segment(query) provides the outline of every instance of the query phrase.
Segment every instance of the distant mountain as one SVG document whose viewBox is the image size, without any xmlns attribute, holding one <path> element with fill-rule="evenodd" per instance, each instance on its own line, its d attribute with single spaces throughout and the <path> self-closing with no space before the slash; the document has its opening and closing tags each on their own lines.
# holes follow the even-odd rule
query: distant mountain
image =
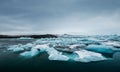
<svg viewBox="0 0 120 72">
<path fill-rule="evenodd" d="M 38 38 L 57 38 L 57 35 L 47 34 L 43 34 L 45 35 L 0 35 L 0 38 L 16 38 L 25 37 Z"/>
</svg>

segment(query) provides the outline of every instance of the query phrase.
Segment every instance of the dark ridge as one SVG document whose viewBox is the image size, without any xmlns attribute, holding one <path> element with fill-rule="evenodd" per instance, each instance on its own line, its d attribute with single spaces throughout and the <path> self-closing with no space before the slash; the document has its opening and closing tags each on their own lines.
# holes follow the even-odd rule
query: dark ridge
<svg viewBox="0 0 120 72">
<path fill-rule="evenodd" d="M 17 38 L 24 37 L 37 38 L 57 38 L 57 36 L 55 35 L 49 34 L 46 34 L 42 35 L 0 35 L 0 38 Z"/>
</svg>

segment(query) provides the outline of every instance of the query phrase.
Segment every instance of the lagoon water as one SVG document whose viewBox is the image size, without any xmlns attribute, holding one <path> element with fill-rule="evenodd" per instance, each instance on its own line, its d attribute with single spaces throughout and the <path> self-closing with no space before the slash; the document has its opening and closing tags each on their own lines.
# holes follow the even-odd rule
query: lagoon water
<svg viewBox="0 0 120 72">
<path fill-rule="evenodd" d="M 54 61 L 48 60 L 48 54 L 46 53 L 40 53 L 40 56 L 39 54 L 31 58 L 25 59 L 27 58 L 20 57 L 19 52 L 13 52 L 6 49 L 10 48 L 8 47 L 12 45 L 24 44 L 22 45 L 36 41 L 36 39 L 0 39 L 0 72 L 28 72 L 28 71 L 31 72 L 43 72 L 47 71 L 51 72 L 49 71 L 64 72 L 120 72 L 120 53 L 118 52 L 113 55 L 113 59 L 111 60 L 107 60 L 91 62 L 86 63 L 82 62 L 68 61 Z"/>
</svg>

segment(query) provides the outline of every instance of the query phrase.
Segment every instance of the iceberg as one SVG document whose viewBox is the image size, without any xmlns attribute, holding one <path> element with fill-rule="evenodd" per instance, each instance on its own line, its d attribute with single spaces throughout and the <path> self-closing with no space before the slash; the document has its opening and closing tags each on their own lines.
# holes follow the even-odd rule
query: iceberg
<svg viewBox="0 0 120 72">
<path fill-rule="evenodd" d="M 81 43 L 84 44 L 88 45 L 92 44 L 96 45 L 100 45 L 100 42 L 94 39 L 94 40 L 89 38 L 85 38 L 81 40 Z"/>
<path fill-rule="evenodd" d="M 24 51 L 24 48 L 21 48 L 22 45 L 20 44 L 18 45 L 9 46 L 11 47 L 7 49 L 14 52 L 23 51 Z"/>
<path fill-rule="evenodd" d="M 35 47 L 31 48 L 31 50 L 30 51 L 26 51 L 20 54 L 21 56 L 28 57 L 32 57 L 37 55 L 41 52 L 45 52 L 48 47 L 47 45 L 36 45 Z M 29 45 L 28 43 L 27 45 Z"/>
<path fill-rule="evenodd" d="M 109 59 L 107 57 L 107 55 L 111 55 L 109 56 L 110 58 L 112 54 L 116 52 L 120 52 L 119 45 L 120 47 L 119 41 L 111 41 L 110 37 L 108 36 L 88 36 L 82 37 L 76 36 L 78 37 L 74 36 L 68 36 L 70 37 L 65 36 L 65 37 L 60 36 L 62 37 L 52 38 L 42 38 L 35 41 L 36 42 L 29 43 L 25 45 L 20 44 L 18 45 L 14 45 L 9 47 L 8 50 L 15 52 L 19 52 L 20 50 L 20 56 L 24 57 L 28 57 L 29 58 L 33 57 L 37 55 L 38 56 L 39 56 L 41 52 L 42 53 L 44 52 L 48 54 L 48 59 L 51 60 L 70 61 L 69 60 L 82 62 L 86 62 L 97 61 Z"/>
<path fill-rule="evenodd" d="M 53 48 L 48 49 L 46 50 L 49 55 L 48 59 L 49 57 L 49 60 L 57 60 L 64 61 L 68 61 L 70 59 L 66 56 L 61 54 L 63 53 L 59 52 Z"/>
<path fill-rule="evenodd" d="M 28 57 L 32 57 L 37 55 L 41 52 L 36 49 L 32 48 L 31 51 L 26 51 L 20 54 L 21 56 Z"/>
<path fill-rule="evenodd" d="M 51 48 L 47 45 L 37 45 L 30 50 L 32 51 L 27 51 L 20 54 L 21 56 L 32 57 L 37 55 L 41 52 L 47 52 L 49 56 L 48 57 L 49 60 L 53 60 L 66 61 L 72 60 L 75 61 L 86 62 L 97 61 L 101 60 L 105 60 L 107 58 L 103 57 L 100 53 L 97 53 L 85 50 L 76 51 L 72 54 L 74 54 L 74 53 L 78 55 L 79 56 L 72 57 L 75 55 L 63 55 L 62 52 L 60 52 L 56 50 L 53 48 Z"/>
<path fill-rule="evenodd" d="M 72 49 L 81 48 L 85 48 L 87 46 L 84 44 L 72 44 L 74 45 L 70 45 L 69 48 Z"/>
<path fill-rule="evenodd" d="M 87 46 L 84 44 L 71 44 L 73 45 L 70 45 L 66 46 L 68 45 L 64 46 L 55 46 L 54 48 L 59 51 L 63 52 L 72 53 L 75 51 L 80 50 L 85 48 Z"/>
<path fill-rule="evenodd" d="M 89 51 L 85 50 L 80 50 L 82 51 L 75 51 L 74 53 L 78 54 L 79 57 L 78 57 L 74 59 L 76 61 L 85 62 L 98 61 L 105 60 L 107 59 L 103 56 L 102 55 L 102 54 Z"/>
<path fill-rule="evenodd" d="M 96 52 L 103 53 L 114 53 L 113 48 L 114 47 L 103 45 L 88 45 L 86 48 L 87 50 Z"/>
<path fill-rule="evenodd" d="M 104 42 L 105 45 L 112 46 L 116 48 L 120 48 L 120 42 L 114 41 L 107 41 L 109 42 Z"/>
<path fill-rule="evenodd" d="M 109 35 L 107 38 L 108 41 L 120 41 L 120 36 L 116 35 Z"/>
<path fill-rule="evenodd" d="M 64 61 L 68 61 L 70 59 L 66 56 L 61 54 L 63 53 L 59 52 L 53 48 L 50 48 L 46 45 L 39 45 L 35 48 L 39 48 L 43 53 L 44 51 L 48 53 L 49 55 L 48 59 L 51 60 L 57 60 Z"/>
<path fill-rule="evenodd" d="M 62 53 L 51 53 L 53 54 L 49 54 L 49 58 L 48 56 L 49 60 L 57 60 L 64 61 L 68 61 L 69 59 L 70 58 L 66 56 L 61 54 Z"/>
<path fill-rule="evenodd" d="M 30 50 L 34 45 L 35 44 L 29 43 L 25 45 L 20 44 L 11 46 L 7 49 L 14 52 L 18 52 L 26 50 Z"/>
<path fill-rule="evenodd" d="M 42 44 L 44 45 L 37 45 L 34 47 L 32 48 L 39 50 L 41 51 L 39 52 L 45 52 L 48 48 L 49 50 L 49 46 L 46 44 Z"/>
<path fill-rule="evenodd" d="M 28 58 L 31 57 L 35 56 L 42 52 L 47 52 L 49 56 L 48 59 L 51 60 L 57 60 L 64 61 L 68 61 L 70 59 L 66 56 L 61 54 L 63 53 L 59 52 L 53 48 L 48 47 L 48 45 L 44 44 L 46 45 L 37 45 L 30 50 L 32 51 L 27 51 L 20 54 L 21 56 L 28 57 Z"/>
</svg>

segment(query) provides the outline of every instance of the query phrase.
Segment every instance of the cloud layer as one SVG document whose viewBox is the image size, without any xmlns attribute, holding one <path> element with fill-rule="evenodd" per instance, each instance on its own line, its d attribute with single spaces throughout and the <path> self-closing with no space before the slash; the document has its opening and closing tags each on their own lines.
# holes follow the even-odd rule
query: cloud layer
<svg viewBox="0 0 120 72">
<path fill-rule="evenodd" d="M 119 34 L 120 26 L 120 5 L 120 1 L 118 0 L 33 0 L 0 0 L 0 33 L 3 34 L 44 34 L 49 33 L 62 34 L 66 33 L 79 34 L 90 34 L 88 35 L 95 34 Z"/>
</svg>

